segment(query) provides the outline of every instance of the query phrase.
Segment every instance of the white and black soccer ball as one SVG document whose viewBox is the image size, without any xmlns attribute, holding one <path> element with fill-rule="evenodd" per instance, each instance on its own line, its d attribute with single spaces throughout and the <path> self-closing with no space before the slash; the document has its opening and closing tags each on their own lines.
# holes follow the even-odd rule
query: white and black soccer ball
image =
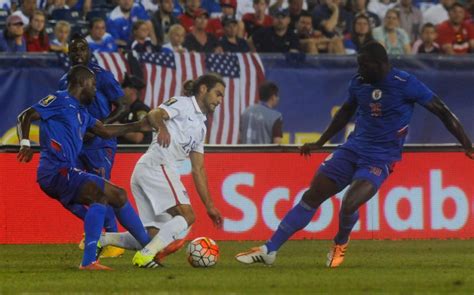
<svg viewBox="0 0 474 295">
<path fill-rule="evenodd" d="M 187 254 L 187 259 L 191 266 L 196 267 L 209 267 L 214 265 L 217 263 L 219 255 L 219 249 L 215 241 L 209 238 L 205 237 L 200 237 L 191 241 L 187 246 L 186 252 Z"/>
</svg>

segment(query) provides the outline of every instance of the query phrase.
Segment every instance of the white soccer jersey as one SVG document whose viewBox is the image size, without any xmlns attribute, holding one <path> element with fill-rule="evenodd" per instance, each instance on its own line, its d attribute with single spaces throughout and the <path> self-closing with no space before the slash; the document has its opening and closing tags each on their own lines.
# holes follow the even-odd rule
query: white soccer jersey
<svg viewBox="0 0 474 295">
<path fill-rule="evenodd" d="M 189 153 L 192 151 L 204 153 L 204 145 L 207 129 L 205 123 L 206 117 L 200 109 L 194 96 L 190 97 L 172 97 L 158 107 L 167 112 L 170 118 L 165 123 L 170 134 L 171 140 L 170 144 L 168 148 L 164 148 L 157 143 L 157 137 L 155 132 L 153 135 L 153 139 L 146 153 L 142 156 L 138 162 L 139 164 L 166 165 L 177 168 L 177 164 L 189 157 Z"/>
</svg>

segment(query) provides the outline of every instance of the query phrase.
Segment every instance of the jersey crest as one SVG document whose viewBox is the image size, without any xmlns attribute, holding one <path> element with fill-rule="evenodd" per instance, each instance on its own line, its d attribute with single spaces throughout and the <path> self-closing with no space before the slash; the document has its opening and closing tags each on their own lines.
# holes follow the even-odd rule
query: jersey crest
<svg viewBox="0 0 474 295">
<path fill-rule="evenodd" d="M 45 107 L 52 103 L 57 97 L 53 95 L 49 95 L 44 98 L 40 100 L 39 104 Z"/>
<path fill-rule="evenodd" d="M 379 89 L 374 89 L 372 93 L 372 99 L 376 101 L 377 100 L 379 100 L 382 96 L 382 91 Z"/>
<path fill-rule="evenodd" d="M 177 99 L 173 97 L 171 98 L 169 98 L 165 103 L 164 101 L 164 105 L 169 106 L 170 106 L 178 101 L 177 100 Z"/>
</svg>

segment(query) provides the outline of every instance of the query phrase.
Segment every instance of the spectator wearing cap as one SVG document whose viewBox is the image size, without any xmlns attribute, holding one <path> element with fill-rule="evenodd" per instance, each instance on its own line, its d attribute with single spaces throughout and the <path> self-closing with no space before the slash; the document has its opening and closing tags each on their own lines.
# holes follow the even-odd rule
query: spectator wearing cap
<svg viewBox="0 0 474 295">
<path fill-rule="evenodd" d="M 269 28 L 263 28 L 253 34 L 248 40 L 251 51 L 264 52 L 264 53 L 271 52 L 279 52 L 283 53 L 292 52 L 298 52 L 300 47 L 298 38 L 294 32 L 289 30 L 288 27 L 290 20 L 287 10 L 280 10 L 275 15 L 273 19 L 273 26 Z"/>
<path fill-rule="evenodd" d="M 313 12 L 313 26 L 316 30 L 320 30 L 326 37 L 331 38 L 335 36 L 341 37 L 350 32 L 353 19 L 352 14 L 344 8 L 342 0 L 325 0 L 325 3 L 321 5 L 316 7 Z"/>
<path fill-rule="evenodd" d="M 224 18 L 236 18 L 236 14 L 237 0 L 220 0 L 220 4 L 222 8 L 222 14 L 220 18 L 211 18 L 208 23 L 207 32 L 214 34 L 218 38 L 223 37 L 224 33 L 223 23 L 222 22 Z M 245 27 L 242 21 L 237 20 L 237 31 L 238 37 L 243 37 L 245 32 Z"/>
<path fill-rule="evenodd" d="M 137 76 L 131 75 L 126 74 L 124 79 L 122 85 L 125 95 L 129 100 L 130 105 L 130 109 L 128 113 L 118 122 L 123 123 L 130 123 L 139 121 L 145 117 L 150 110 L 150 108 L 142 102 L 139 98 L 140 91 L 146 86 L 144 81 Z M 131 132 L 117 138 L 117 142 L 120 144 L 149 144 L 152 139 L 152 132 Z"/>
<path fill-rule="evenodd" d="M 148 15 L 143 7 L 132 0 L 118 0 L 118 6 L 113 9 L 109 16 L 107 20 L 107 29 L 108 31 L 116 41 L 116 44 L 120 47 L 124 47 L 128 46 L 132 36 L 131 32 L 133 23 L 138 20 L 142 20 L 146 22 L 149 27 L 152 34 L 152 42 L 156 45 L 155 33 L 152 24 Z"/>
<path fill-rule="evenodd" d="M 12 15 L 17 15 L 21 17 L 23 22 L 25 26 L 29 25 L 30 18 L 32 17 L 37 8 L 37 4 L 36 0 L 23 0 L 19 9 L 12 13 Z"/>
<path fill-rule="evenodd" d="M 224 52 L 249 52 L 249 48 L 247 43 L 245 39 L 237 37 L 238 31 L 238 21 L 233 17 L 225 17 L 222 21 L 224 28 L 224 36 L 220 38 L 219 43 L 222 48 Z"/>
<path fill-rule="evenodd" d="M 111 34 L 106 32 L 106 24 L 104 20 L 100 18 L 95 18 L 91 20 L 89 27 L 91 33 L 85 38 L 88 43 L 91 52 L 117 52 L 117 46 L 115 40 Z"/>
<path fill-rule="evenodd" d="M 179 23 L 179 20 L 172 14 L 174 5 L 173 0 L 159 0 L 159 9 L 152 14 L 151 20 L 154 30 L 156 36 L 157 44 L 161 45 L 169 42 L 169 31 L 171 26 Z"/>
<path fill-rule="evenodd" d="M 6 21 L 6 27 L 0 35 L 0 52 L 26 52 L 26 41 L 24 37 L 24 25 L 23 21 L 21 17 L 17 15 L 10 15 Z"/>
<path fill-rule="evenodd" d="M 47 34 L 45 30 L 45 26 L 46 16 L 44 12 L 40 10 L 36 10 L 33 14 L 30 23 L 25 30 L 25 36 L 27 48 L 27 52 L 48 52 L 50 48 L 49 47 L 49 39 Z"/>
<path fill-rule="evenodd" d="M 151 42 L 149 27 L 144 21 L 138 20 L 133 25 L 132 29 L 133 41 L 131 42 L 130 49 L 137 52 L 142 53 L 148 53 L 159 52 L 162 48 L 160 46 L 156 46 Z"/>
<path fill-rule="evenodd" d="M 185 39 L 184 46 L 186 48 L 190 51 L 212 53 L 222 53 L 222 49 L 219 45 L 218 40 L 214 35 L 207 32 L 206 31 L 209 16 L 206 10 L 202 9 L 199 9 L 193 12 L 195 17 L 191 33 L 188 33 Z"/>
<path fill-rule="evenodd" d="M 244 23 L 245 31 L 245 35 L 248 37 L 252 36 L 253 33 L 257 31 L 261 28 L 267 28 L 272 26 L 273 22 L 272 17 L 266 14 L 267 9 L 268 7 L 267 0 L 253 0 L 253 5 L 254 13 L 247 13 L 243 15 L 242 19 Z"/>
<path fill-rule="evenodd" d="M 180 23 L 185 29 L 187 33 L 190 33 L 194 24 L 195 12 L 201 9 L 200 4 L 200 0 L 186 0 L 185 3 L 185 12 L 181 15 L 178 18 L 178 19 Z"/>
<path fill-rule="evenodd" d="M 464 7 L 458 3 L 454 3 L 449 9 L 449 19 L 443 22 L 437 26 L 437 30 L 438 36 L 437 41 L 444 53 L 451 55 L 465 54 L 470 52 L 474 52 L 474 29 L 471 23 L 465 21 L 465 16 L 466 12 Z"/>
<path fill-rule="evenodd" d="M 162 51 L 167 52 L 171 52 L 180 53 L 187 52 L 187 49 L 183 46 L 185 39 L 186 33 L 184 27 L 179 24 L 174 24 L 176 25 L 171 26 L 169 32 L 169 36 L 170 42 L 167 43 L 163 45 L 162 50 Z"/>
<path fill-rule="evenodd" d="M 68 45 L 69 37 L 71 30 L 71 26 L 68 22 L 61 20 L 56 23 L 54 30 L 54 34 L 55 38 L 51 41 L 50 42 L 50 49 L 53 51 L 59 52 L 68 53 Z"/>
</svg>

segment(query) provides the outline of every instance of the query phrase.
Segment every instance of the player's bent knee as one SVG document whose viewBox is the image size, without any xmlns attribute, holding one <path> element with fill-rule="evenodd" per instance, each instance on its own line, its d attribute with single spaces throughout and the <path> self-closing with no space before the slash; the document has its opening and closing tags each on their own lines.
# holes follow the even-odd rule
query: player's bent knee
<svg viewBox="0 0 474 295">
<path fill-rule="evenodd" d="M 116 187 L 110 196 L 108 196 L 108 204 L 116 208 L 119 208 L 125 205 L 128 200 L 126 191 L 123 189 L 118 187 Z"/>
</svg>

